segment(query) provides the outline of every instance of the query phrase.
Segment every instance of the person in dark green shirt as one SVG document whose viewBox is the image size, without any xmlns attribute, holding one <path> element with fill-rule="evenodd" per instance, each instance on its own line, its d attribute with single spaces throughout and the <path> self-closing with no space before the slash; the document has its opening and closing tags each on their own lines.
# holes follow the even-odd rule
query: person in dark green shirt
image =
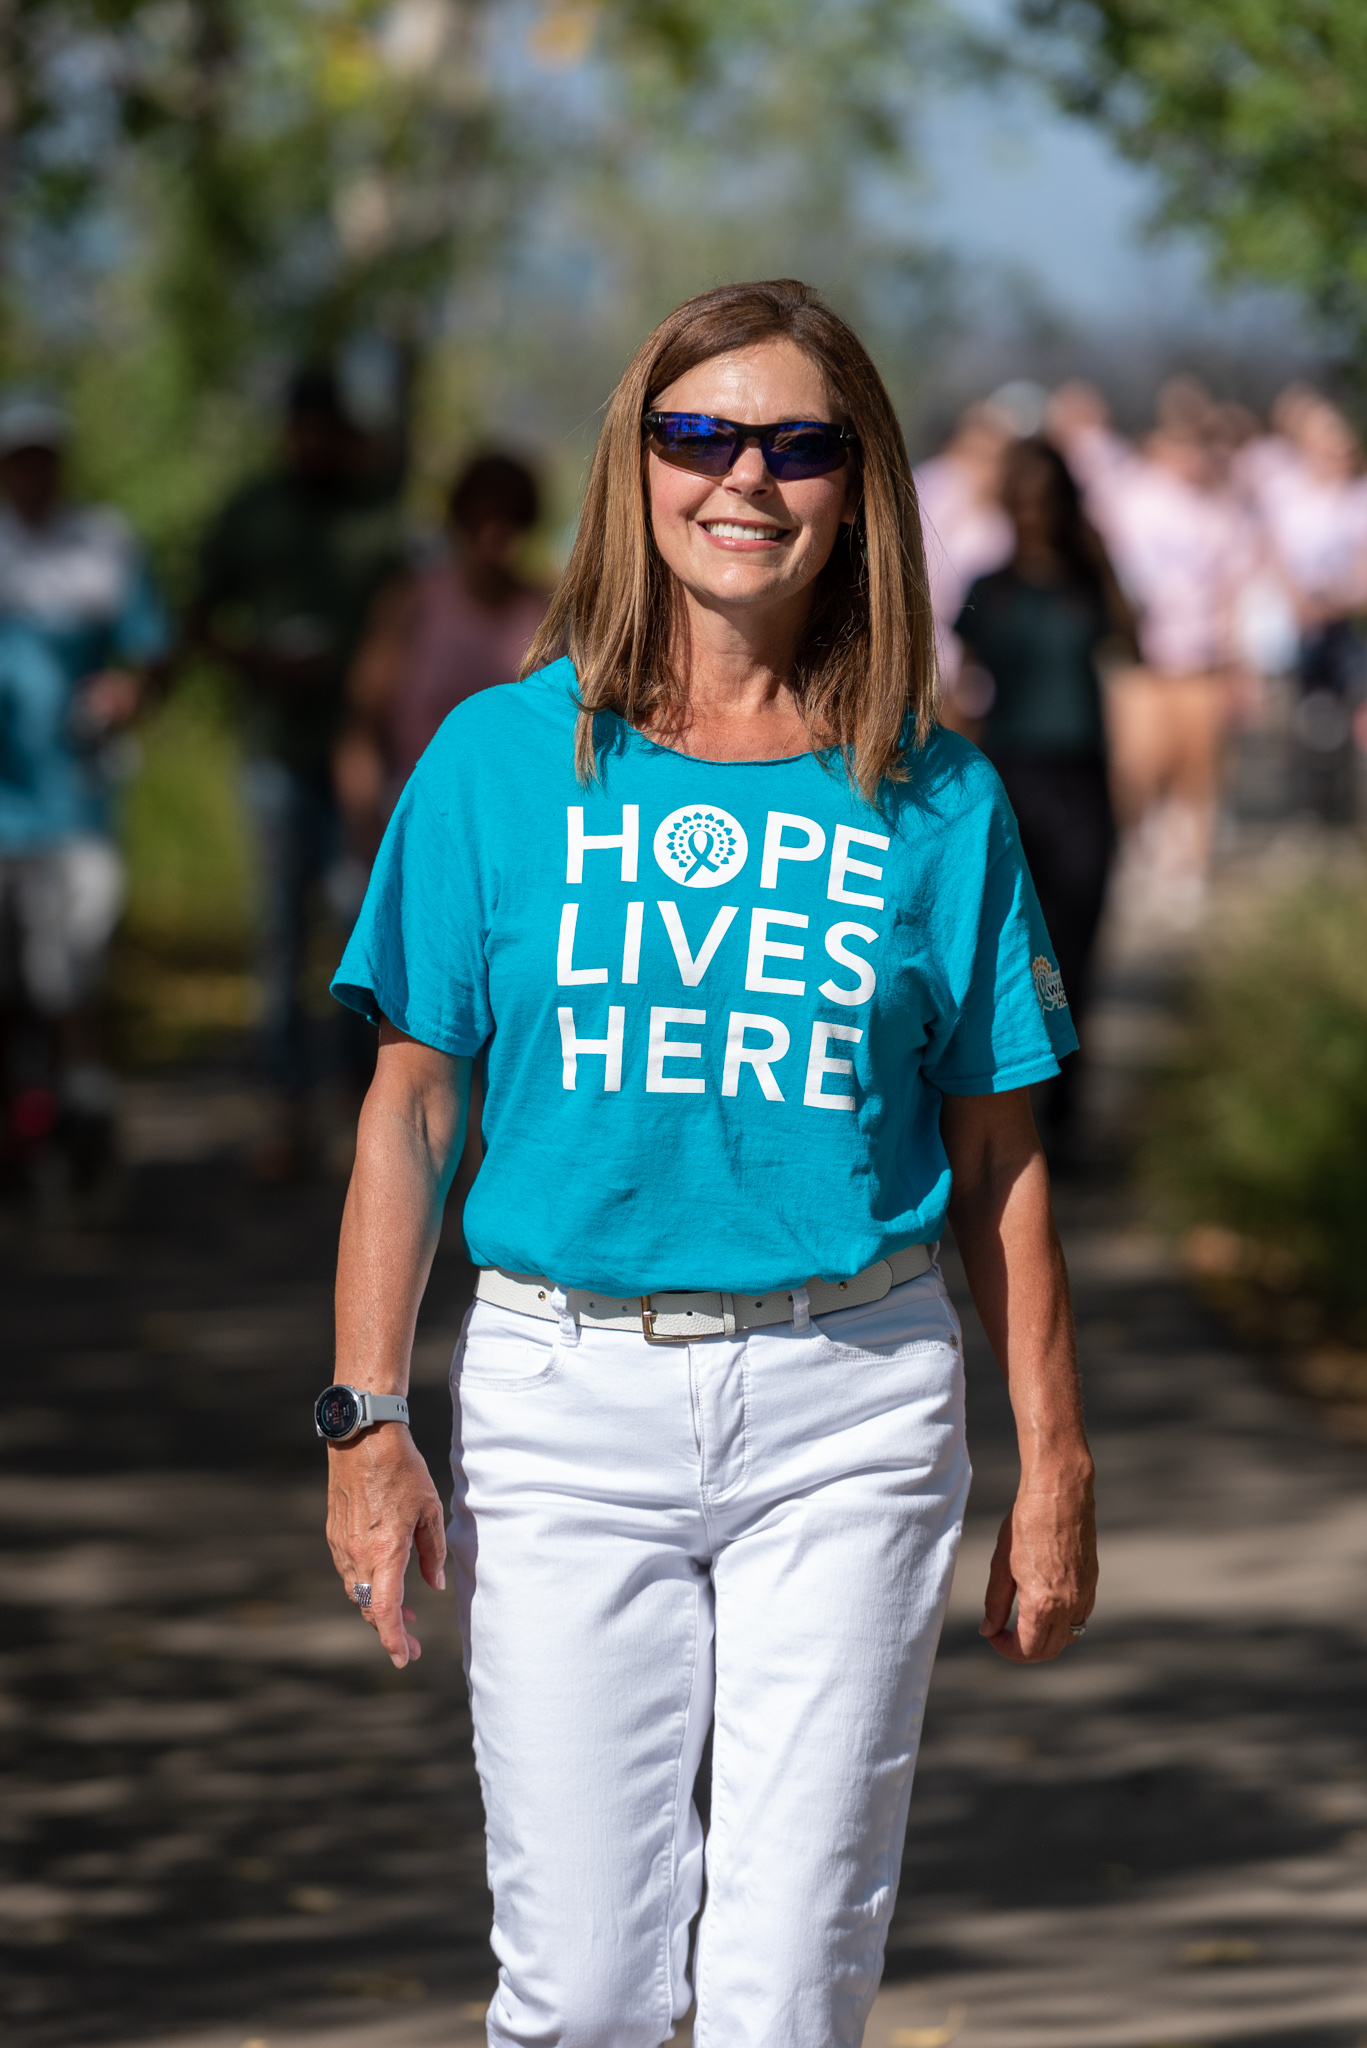
<svg viewBox="0 0 1367 2048">
<path fill-rule="evenodd" d="M 265 1178 L 286 1178 L 303 1162 L 306 1098 L 317 1064 L 299 992 L 307 944 L 310 900 L 320 885 L 340 912 L 345 844 L 333 785 L 332 754 L 344 713 L 347 678 L 376 590 L 404 558 L 395 476 L 369 477 L 360 458 L 364 447 L 329 371 L 312 368 L 297 375 L 288 394 L 280 461 L 272 471 L 240 488 L 225 504 L 204 539 L 189 637 L 232 670 L 240 686 L 247 756 L 246 793 L 256 832 L 262 888 L 263 1061 L 282 1102 L 279 1128 L 256 1162 Z M 358 1048 L 347 1048 L 343 1064 L 361 1064 Z"/>
<path fill-rule="evenodd" d="M 1008 566 L 973 582 L 955 628 L 970 663 L 985 673 L 987 709 L 975 737 L 1001 775 L 1019 824 L 1021 841 L 1056 953 L 1075 1028 L 1080 1037 L 1088 1000 L 1090 963 L 1105 894 L 1115 834 L 1107 780 L 1106 745 L 1097 652 L 1112 641 L 1132 654 L 1133 625 L 1099 537 L 1083 516 L 1077 487 L 1059 452 L 1042 439 L 1018 441 L 1007 456 L 1002 501 L 1015 530 L 1015 550 Z M 1076 1058 L 1044 1089 L 1040 1118 L 1055 1158 L 1066 1149 L 1076 1108 Z"/>
</svg>

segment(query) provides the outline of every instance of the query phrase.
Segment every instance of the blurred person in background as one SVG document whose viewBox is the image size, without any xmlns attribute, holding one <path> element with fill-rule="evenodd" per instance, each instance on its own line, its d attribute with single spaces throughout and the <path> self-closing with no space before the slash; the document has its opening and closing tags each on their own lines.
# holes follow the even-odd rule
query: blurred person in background
<svg viewBox="0 0 1367 2048">
<path fill-rule="evenodd" d="M 333 752 L 344 718 L 346 683 L 376 591 L 404 555 L 393 477 L 374 478 L 332 372 L 308 367 L 295 377 L 288 391 L 280 456 L 271 472 L 245 485 L 223 507 L 204 540 L 189 629 L 191 640 L 231 669 L 242 690 L 247 758 L 245 793 L 257 840 L 263 1063 L 276 1098 L 272 1132 L 252 1157 L 259 1178 L 285 1180 L 303 1171 L 312 1153 L 309 1095 L 328 1067 L 305 1013 L 302 986 L 315 905 L 320 898 L 344 937 L 358 909 L 366 874 L 348 859 L 333 773 Z M 352 1028 L 339 1047 L 340 1064 L 352 1082 L 364 1086 L 373 1052 L 373 1036 Z"/>
<path fill-rule="evenodd" d="M 1367 692 L 1367 662 L 1359 622 L 1367 606 L 1367 484 L 1359 439 L 1343 412 L 1308 387 L 1297 385 L 1282 394 L 1273 410 L 1274 434 L 1261 443 L 1246 470 L 1247 484 L 1293 602 L 1298 637 L 1294 666 L 1301 695 L 1292 722 L 1301 750 L 1304 796 L 1312 809 L 1329 820 L 1344 821 L 1353 816 L 1356 773 L 1354 726 Z"/>
<path fill-rule="evenodd" d="M 1034 436 L 1014 443 L 1005 459 L 1001 500 L 1014 537 L 1009 564 L 973 582 L 954 628 L 969 660 L 991 683 L 990 701 L 973 734 L 1000 774 L 1019 826 L 1021 843 L 1051 939 L 1075 1029 L 1084 1044 L 1091 961 L 1114 843 L 1098 660 L 1101 650 L 1131 664 L 1136 657 L 1133 623 L 1099 536 L 1084 517 L 1077 485 L 1052 444 Z M 1079 1056 L 1074 1054 L 1038 1091 L 1042 1134 L 1053 1163 L 1066 1164 L 1074 1127 Z"/>
<path fill-rule="evenodd" d="M 541 513 L 538 479 L 526 464 L 509 454 L 486 450 L 463 466 L 448 494 L 445 543 L 430 562 L 392 580 L 378 594 L 348 682 L 348 714 L 333 757 L 336 785 L 354 856 L 368 871 L 394 805 L 422 753 L 454 707 L 480 691 L 514 682 L 547 607 L 549 592 L 524 580 L 517 559 Z M 472 1075 L 465 1150 L 453 1182 L 452 1203 L 460 1211 L 481 1159 L 482 1078 Z"/>
<path fill-rule="evenodd" d="M 1137 621 L 1140 664 L 1115 671 L 1107 681 L 1113 797 L 1151 907 L 1179 926 L 1195 921 L 1204 903 L 1219 802 L 1222 750 L 1232 688 L 1241 671 L 1239 626 L 1243 588 L 1254 569 L 1258 547 L 1252 525 L 1222 472 L 1206 394 L 1193 378 L 1172 379 L 1159 394 L 1157 422 L 1140 450 L 1113 432 L 1106 402 L 1090 385 L 1063 385 L 1050 403 L 1049 430 L 1083 488 L 1088 514 L 1100 532 Z"/>
<path fill-rule="evenodd" d="M 1011 556 L 1013 539 L 1010 522 L 1001 505 L 1002 464 L 1019 428 L 1010 412 L 989 399 L 974 403 L 961 414 L 950 439 L 941 452 L 916 467 L 914 474 L 919 503 L 936 636 L 941 718 L 950 728 L 968 732 L 984 705 L 981 677 L 963 664 L 963 651 L 954 630 L 967 590 L 977 577 L 1002 566 Z"/>
<path fill-rule="evenodd" d="M 0 1065 L 5 1114 L 0 1138 L 10 1179 L 18 1176 L 59 1216 L 74 1204 L 99 1213 L 114 1193 L 114 1086 L 106 1056 L 102 995 L 107 951 L 124 902 L 126 875 L 112 835 L 112 796 L 129 763 L 124 730 L 137 712 L 151 670 L 168 652 L 168 622 L 141 550 L 123 517 L 109 508 L 71 505 L 64 491 L 69 423 L 57 407 L 16 394 L 0 403 Z"/>
<path fill-rule="evenodd" d="M 537 478 L 523 461 L 489 450 L 465 464 L 448 493 L 445 542 L 430 562 L 396 577 L 378 593 L 347 686 L 348 716 L 333 757 L 338 789 L 356 850 L 371 859 L 390 813 L 415 764 L 452 708 L 480 690 L 513 682 L 548 603 L 548 592 L 522 578 L 517 559 L 541 513 Z"/>
</svg>

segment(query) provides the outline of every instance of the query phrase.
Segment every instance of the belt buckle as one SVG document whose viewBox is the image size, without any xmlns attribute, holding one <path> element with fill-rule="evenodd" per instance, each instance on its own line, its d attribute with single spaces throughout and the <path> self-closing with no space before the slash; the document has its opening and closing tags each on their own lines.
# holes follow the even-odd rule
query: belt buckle
<svg viewBox="0 0 1367 2048">
<path fill-rule="evenodd" d="M 687 1345 L 693 1340 L 687 1335 L 670 1336 L 656 1334 L 653 1329 L 654 1318 L 659 1313 L 650 1306 L 651 1297 L 643 1294 L 640 1298 L 640 1312 L 643 1338 L 649 1344 L 665 1347 Z"/>
</svg>

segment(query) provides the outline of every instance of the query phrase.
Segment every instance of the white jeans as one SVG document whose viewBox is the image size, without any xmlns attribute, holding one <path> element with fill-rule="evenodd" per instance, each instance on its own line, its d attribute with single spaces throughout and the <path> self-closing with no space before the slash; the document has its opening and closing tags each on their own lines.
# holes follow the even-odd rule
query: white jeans
<svg viewBox="0 0 1367 2048">
<path fill-rule="evenodd" d="M 126 876 L 121 856 L 110 842 L 92 834 L 60 841 L 33 854 L 0 858 L 0 992 L 16 981 L 40 1015 L 60 1016 L 98 993 L 105 956 L 126 899 Z M 13 922 L 14 957 L 10 959 L 4 926 Z"/>
<path fill-rule="evenodd" d="M 861 1309 L 672 1349 L 628 1333 L 576 1330 L 477 1302 L 453 1363 L 455 1492 L 451 1533 L 487 1827 L 499 1984 L 488 2017 L 489 2042 L 540 2048 L 659 2048 L 690 2004 L 689 1927 L 703 1897 L 704 1839 L 691 1794 L 709 1724 L 716 1715 L 706 1897 L 695 1962 L 697 2048 L 858 2048 L 878 1981 L 897 1881 L 924 1701 L 951 1577 L 970 1474 L 964 1440 L 960 1326 L 937 1269 Z"/>
</svg>

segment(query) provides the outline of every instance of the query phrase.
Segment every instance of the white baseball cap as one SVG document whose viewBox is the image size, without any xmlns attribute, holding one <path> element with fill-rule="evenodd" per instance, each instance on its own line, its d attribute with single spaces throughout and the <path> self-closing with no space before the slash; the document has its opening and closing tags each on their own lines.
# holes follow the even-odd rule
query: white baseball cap
<svg viewBox="0 0 1367 2048">
<path fill-rule="evenodd" d="M 27 448 L 42 448 L 56 452 L 61 450 L 70 438 L 71 424 L 65 412 L 52 401 L 33 393 L 12 392 L 0 398 L 0 457 Z"/>
</svg>

